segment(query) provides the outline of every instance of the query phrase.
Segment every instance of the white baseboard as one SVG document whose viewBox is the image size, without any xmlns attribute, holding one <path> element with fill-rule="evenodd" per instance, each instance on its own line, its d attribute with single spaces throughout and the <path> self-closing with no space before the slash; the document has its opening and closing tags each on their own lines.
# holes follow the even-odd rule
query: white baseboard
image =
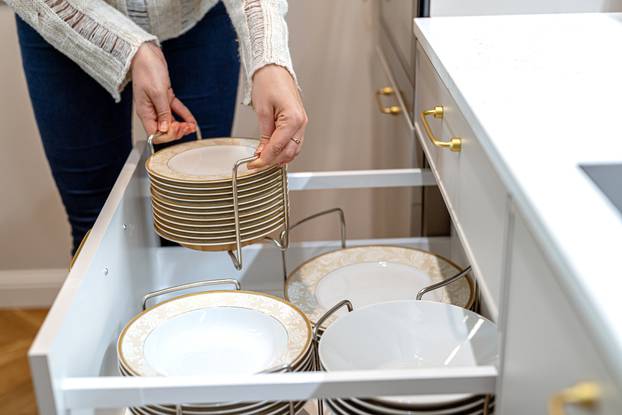
<svg viewBox="0 0 622 415">
<path fill-rule="evenodd" d="M 0 270 L 0 308 L 43 308 L 51 306 L 68 273 L 68 269 L 42 269 L 20 270 Z"/>
</svg>

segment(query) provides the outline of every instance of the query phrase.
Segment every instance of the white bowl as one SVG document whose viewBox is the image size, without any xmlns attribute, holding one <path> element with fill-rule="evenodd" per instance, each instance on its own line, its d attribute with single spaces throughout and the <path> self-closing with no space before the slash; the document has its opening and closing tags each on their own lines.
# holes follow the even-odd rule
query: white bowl
<svg viewBox="0 0 622 415">
<path fill-rule="evenodd" d="M 155 376 L 229 374 L 252 374 L 288 364 L 296 368 L 306 361 L 311 343 L 311 324 L 301 311 L 279 298 L 264 294 L 245 291 L 209 291 L 180 296 L 161 303 L 139 314 L 126 325 L 118 340 L 117 351 L 120 364 L 131 376 Z"/>
<path fill-rule="evenodd" d="M 433 368 L 486 365 L 495 364 L 497 360 L 496 335 L 496 325 L 473 312 L 459 307 L 443 303 L 409 300 L 403 300 L 376 304 L 357 309 L 339 318 L 326 329 L 320 341 L 319 352 L 321 363 L 327 371 L 381 369 L 400 369 Z M 390 397 L 381 399 L 391 402 L 410 404 L 429 404 L 456 401 L 472 396 L 467 394 L 450 395 Z"/>
<path fill-rule="evenodd" d="M 218 307 L 187 312 L 165 322 L 150 333 L 144 344 L 144 352 L 147 363 L 159 373 L 165 376 L 184 375 L 206 375 L 218 373 L 255 373 L 275 365 L 279 357 L 286 352 L 288 344 L 287 331 L 275 318 L 261 312 L 244 308 L 228 307 Z"/>
</svg>

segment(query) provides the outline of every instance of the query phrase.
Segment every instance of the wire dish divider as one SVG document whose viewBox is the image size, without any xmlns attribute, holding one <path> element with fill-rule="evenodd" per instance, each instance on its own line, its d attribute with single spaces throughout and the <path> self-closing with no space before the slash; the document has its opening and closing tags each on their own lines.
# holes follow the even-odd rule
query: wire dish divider
<svg viewBox="0 0 622 415">
<path fill-rule="evenodd" d="M 232 195 L 234 212 L 235 234 L 235 250 L 227 250 L 227 251 L 236 270 L 242 270 L 243 266 L 241 225 L 238 189 L 239 171 L 240 167 L 253 161 L 257 160 L 260 156 L 255 155 L 253 156 L 237 160 L 232 167 Z M 280 169 L 281 173 L 281 183 L 283 204 L 282 219 L 284 230 L 280 235 L 278 243 L 279 248 L 283 249 L 287 249 L 289 239 L 287 230 L 289 227 L 289 205 L 287 175 L 287 167 L 285 166 Z M 147 144 L 152 156 L 156 152 L 153 141 L 164 133 L 157 132 L 147 137 Z M 202 134 L 200 128 L 196 127 L 196 141 L 202 140 Z M 277 241 L 273 239 L 271 240 L 276 243 Z"/>
<path fill-rule="evenodd" d="M 145 141 L 138 143 L 131 152 L 82 250 L 70 272 L 29 352 L 29 356 L 39 408 L 42 415 L 63 415 L 122 414 L 125 408 L 159 404 L 176 405 L 201 403 L 271 401 L 303 401 L 334 398 L 471 393 L 476 394 L 495 394 L 497 371 L 496 365 L 448 368 L 322 372 L 279 372 L 248 375 L 147 377 L 121 377 L 110 362 L 116 362 L 116 341 L 122 328 L 141 308 L 144 294 L 190 280 L 188 274 L 171 273 L 160 259 L 166 251 L 193 260 L 179 265 L 200 274 L 208 265 L 210 274 L 227 275 L 219 270 L 236 275 L 234 266 L 216 261 L 206 265 L 199 255 L 182 248 L 160 248 L 158 239 L 152 231 L 153 227 L 148 200 L 148 179 L 142 166 L 149 154 Z M 289 190 L 435 186 L 434 177 L 427 169 L 405 169 L 288 173 Z M 264 244 L 247 247 L 250 257 L 264 251 Z M 429 243 L 420 239 L 413 238 L 404 243 Z M 283 242 L 294 252 L 286 232 Z M 250 275 L 237 273 L 242 279 Z"/>
</svg>

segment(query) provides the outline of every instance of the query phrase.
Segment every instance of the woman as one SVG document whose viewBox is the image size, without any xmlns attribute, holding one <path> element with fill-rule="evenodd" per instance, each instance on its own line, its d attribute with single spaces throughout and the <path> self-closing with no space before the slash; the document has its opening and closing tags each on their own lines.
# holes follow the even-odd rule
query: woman
<svg viewBox="0 0 622 415">
<path fill-rule="evenodd" d="M 74 251 L 98 215 L 131 148 L 131 124 L 132 96 L 135 110 L 148 135 L 159 131 L 157 143 L 164 143 L 183 138 L 192 139 L 198 125 L 205 137 L 230 136 L 241 59 L 244 85 L 244 104 L 252 104 L 257 114 L 262 138 L 256 152 L 260 157 L 252 167 L 289 162 L 300 152 L 307 120 L 300 96 L 287 45 L 286 0 L 182 0 L 6 0 L 18 14 L 17 25 L 23 63 L 33 108 L 48 160 L 71 224 Z M 124 88 L 131 80 L 132 88 Z"/>
</svg>

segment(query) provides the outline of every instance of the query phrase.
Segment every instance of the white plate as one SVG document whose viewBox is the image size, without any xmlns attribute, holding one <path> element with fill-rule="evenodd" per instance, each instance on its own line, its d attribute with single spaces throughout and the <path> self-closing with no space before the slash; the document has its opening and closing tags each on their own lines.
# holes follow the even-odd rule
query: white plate
<svg viewBox="0 0 622 415">
<path fill-rule="evenodd" d="M 198 210 L 204 210 L 209 209 L 220 210 L 228 208 L 233 209 L 233 199 L 209 201 L 186 201 L 174 200 L 158 193 L 154 188 L 151 188 L 151 193 L 152 199 L 154 199 L 162 205 L 185 209 Z M 253 206 L 269 200 L 274 197 L 284 197 L 284 190 L 281 184 L 279 182 L 277 185 L 263 193 L 245 197 L 239 197 L 238 202 L 238 206 L 241 207 L 249 205 Z"/>
<path fill-rule="evenodd" d="M 302 312 L 279 298 L 263 294 L 243 291 L 212 291 L 181 296 L 161 303 L 139 314 L 126 325 L 118 340 L 118 356 L 124 367 L 135 376 L 200 375 L 231 373 L 250 374 L 285 364 L 295 365 L 308 353 L 311 337 L 310 324 Z"/>
<path fill-rule="evenodd" d="M 215 138 L 207 140 L 200 140 L 183 143 L 168 147 L 153 154 L 146 162 L 146 168 L 151 175 L 160 178 L 180 182 L 214 182 L 231 181 L 233 165 L 239 160 L 253 156 L 259 141 L 255 139 L 237 138 Z M 249 170 L 246 164 L 239 166 L 238 177 L 246 177 L 269 169 L 270 167 L 261 169 Z"/>
<path fill-rule="evenodd" d="M 179 191 L 201 192 L 214 193 L 230 193 L 232 190 L 232 181 L 212 182 L 201 183 L 180 181 L 173 181 L 152 175 L 148 170 L 147 172 L 152 183 L 156 183 L 164 188 Z M 275 166 L 269 169 L 248 177 L 241 177 L 238 182 L 238 189 L 246 189 L 256 187 L 264 181 L 268 180 L 277 176 L 281 176 L 283 168 Z"/>
<path fill-rule="evenodd" d="M 380 409 L 370 409 L 366 410 L 353 406 L 351 402 L 343 399 L 333 399 L 329 402 L 337 409 L 339 414 L 358 415 L 455 415 L 478 415 L 483 414 L 483 400 L 477 404 L 473 403 L 466 406 L 437 411 L 438 410 L 430 410 L 418 411 L 414 410 L 402 411 L 390 411 L 388 412 L 382 408 Z M 494 408 L 494 403 L 487 408 L 489 409 L 488 413 L 492 415 Z"/>
<path fill-rule="evenodd" d="M 461 270 L 447 259 L 428 252 L 411 248 L 390 246 L 367 246 L 343 249 L 318 256 L 304 263 L 291 273 L 286 284 L 286 298 L 298 306 L 315 322 L 331 307 L 343 299 L 349 299 L 356 308 L 387 301 L 414 299 L 421 289 L 454 275 Z M 468 308 L 473 304 L 474 290 L 470 280 L 462 279 L 447 286 L 424 295 L 425 300 L 444 302 Z M 328 319 L 326 325 L 335 320 L 344 311 L 340 312 Z"/>
<path fill-rule="evenodd" d="M 162 195 L 173 200 L 177 200 L 194 202 L 199 201 L 212 201 L 233 200 L 233 194 L 232 190 L 225 193 L 216 193 L 218 194 L 203 192 L 205 193 L 188 193 L 172 191 L 162 187 L 154 182 L 151 182 L 152 191 L 155 191 L 158 195 Z M 258 194 L 264 193 L 278 186 L 282 186 L 282 178 L 279 176 L 268 181 L 259 183 L 257 186 L 244 189 L 238 188 L 238 194 L 240 198 L 252 196 Z"/>
<path fill-rule="evenodd" d="M 216 227 L 203 228 L 192 225 L 186 225 L 169 222 L 160 218 L 154 210 L 154 222 L 167 231 L 190 236 L 201 237 L 226 237 L 232 235 L 235 237 L 235 224 Z M 259 229 L 263 226 L 274 222 L 283 218 L 283 211 L 282 209 L 267 217 L 248 223 L 240 224 L 240 229 L 241 233 L 252 232 Z"/>
<path fill-rule="evenodd" d="M 193 236 L 183 233 L 170 231 L 164 228 L 154 220 L 154 228 L 157 233 L 164 238 L 182 244 L 204 245 L 208 246 L 228 244 L 237 242 L 234 234 L 229 235 L 225 234 L 211 237 Z M 284 223 L 284 218 L 276 218 L 269 223 L 258 227 L 250 228 L 241 232 L 241 242 L 245 242 L 261 238 L 283 227 Z"/>
<path fill-rule="evenodd" d="M 165 207 L 161 207 L 154 203 L 152 205 L 153 210 L 168 217 L 194 223 L 220 222 L 227 221 L 234 221 L 233 211 L 216 213 L 208 213 L 204 214 L 193 212 L 178 211 Z M 258 215 L 266 214 L 266 212 L 277 210 L 281 208 L 284 204 L 283 200 L 277 198 L 269 202 L 250 208 L 247 210 L 240 210 L 239 214 L 241 218 L 251 219 Z"/>
<path fill-rule="evenodd" d="M 495 324 L 471 311 L 452 305 L 427 301 L 406 300 L 376 304 L 357 309 L 340 317 L 327 328 L 321 338 L 319 348 L 320 359 L 326 371 L 353 370 L 464 367 L 495 364 L 497 360 L 496 338 L 497 333 Z M 439 404 L 459 401 L 473 395 L 465 394 L 429 395 L 381 398 L 377 400 L 411 405 L 424 404 Z"/>
</svg>

